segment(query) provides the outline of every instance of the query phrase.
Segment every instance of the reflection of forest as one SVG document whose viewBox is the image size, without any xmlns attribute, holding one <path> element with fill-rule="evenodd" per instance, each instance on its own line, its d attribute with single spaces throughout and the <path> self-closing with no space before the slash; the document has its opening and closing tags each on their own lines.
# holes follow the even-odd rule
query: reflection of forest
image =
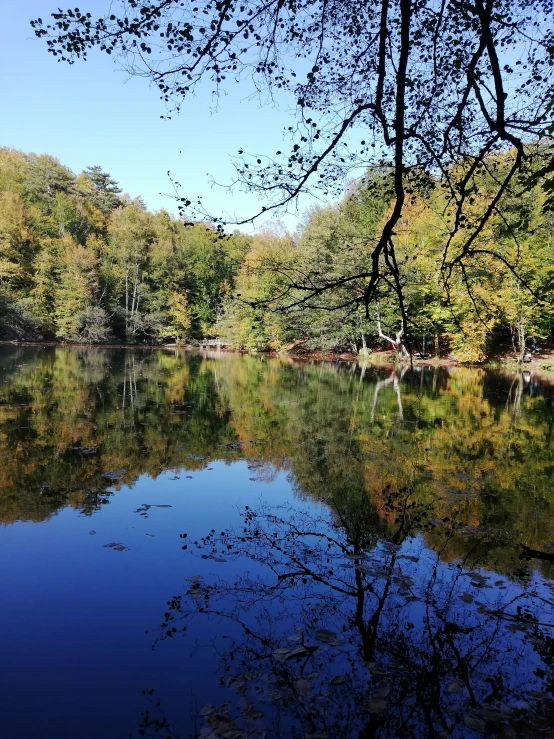
<svg viewBox="0 0 554 739">
<path fill-rule="evenodd" d="M 498 737 L 552 737 L 552 628 L 554 606 L 548 584 L 510 583 L 496 574 L 442 562 L 440 555 L 426 548 L 417 532 L 428 518 L 427 505 L 414 503 L 410 490 L 399 490 L 386 496 L 387 511 L 396 519 L 396 532 L 382 541 L 375 509 L 368 496 L 355 497 L 318 510 L 290 506 L 246 508 L 237 531 L 212 532 L 191 546 L 190 554 L 217 561 L 240 560 L 235 579 L 218 575 L 188 578 L 187 592 L 171 597 L 157 640 L 200 633 L 219 659 L 220 691 L 216 705 L 207 704 L 202 711 L 204 727 L 200 737 L 252 737 L 307 737 L 314 739 L 373 739 L 389 737 L 467 737 L 482 734 Z M 449 534 L 438 525 L 437 537 L 443 545 Z M 142 726 L 153 728 L 152 718 L 147 717 Z M 161 721 L 160 732 L 163 736 L 168 722 Z M 476 554 L 473 566 L 483 564 Z"/>
<path fill-rule="evenodd" d="M 550 450 L 553 420 L 552 389 L 528 376 L 510 376 L 473 369 L 422 369 L 399 376 L 371 368 L 309 364 L 234 355 L 178 355 L 161 352 L 70 348 L 4 348 L 0 350 L 0 520 L 42 520 L 67 504 L 88 512 L 107 500 L 106 490 L 131 482 L 145 472 L 153 477 L 170 468 L 201 468 L 210 460 L 258 459 L 257 478 L 270 480 L 276 469 L 288 470 L 298 495 L 327 500 L 368 493 L 385 529 L 395 525 L 386 509 L 384 491 L 410 486 L 419 502 L 430 507 L 435 525 L 427 535 L 430 544 L 440 521 L 452 532 L 442 555 L 447 559 L 467 553 L 473 542 L 486 535 L 492 563 L 501 570 L 514 564 L 516 541 L 543 550 L 554 538 L 554 513 L 551 509 L 553 468 Z"/>
</svg>

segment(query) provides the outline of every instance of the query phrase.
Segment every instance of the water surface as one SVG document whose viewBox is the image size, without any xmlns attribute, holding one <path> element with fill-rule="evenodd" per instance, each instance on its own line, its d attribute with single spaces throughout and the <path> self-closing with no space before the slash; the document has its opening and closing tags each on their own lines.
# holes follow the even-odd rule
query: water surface
<svg viewBox="0 0 554 739">
<path fill-rule="evenodd" d="M 396 737 L 551 736 L 554 719 L 554 547 L 553 386 L 535 376 L 469 369 L 419 368 L 415 372 L 227 355 L 70 348 L 0 348 L 0 677 L 1 735 L 11 737 L 254 737 Z"/>
</svg>

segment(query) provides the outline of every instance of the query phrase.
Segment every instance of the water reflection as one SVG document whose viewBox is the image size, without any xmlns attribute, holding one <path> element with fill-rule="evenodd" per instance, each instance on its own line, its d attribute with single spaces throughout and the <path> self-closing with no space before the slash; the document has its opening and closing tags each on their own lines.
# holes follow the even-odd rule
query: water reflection
<svg viewBox="0 0 554 739">
<path fill-rule="evenodd" d="M 199 711 L 204 721 L 199 737 L 278 737 L 421 737 L 484 734 L 491 736 L 552 736 L 554 639 L 550 636 L 554 621 L 553 587 L 533 575 L 524 581 L 502 578 L 483 568 L 489 543 L 487 535 L 478 538 L 466 560 L 446 565 L 439 557 L 459 524 L 455 520 L 437 527 L 430 519 L 431 509 L 414 501 L 412 490 L 387 493 L 384 504 L 393 526 L 385 538 L 374 508 L 365 496 L 313 513 L 290 506 L 244 509 L 240 529 L 209 533 L 203 540 L 191 544 L 192 555 L 220 563 L 238 561 L 243 574 L 231 580 L 217 576 L 189 578 L 186 592 L 172 597 L 157 639 L 166 640 L 186 633 L 197 619 L 211 620 L 209 649 L 219 655 L 219 700 Z M 432 529 L 440 551 L 429 550 L 420 532 Z M 155 729 L 150 713 L 142 726 Z"/>
<path fill-rule="evenodd" d="M 59 528 L 87 573 L 102 563 L 111 578 L 116 567 L 128 597 L 144 596 L 146 571 L 189 578 L 183 592 L 165 591 L 157 581 L 155 611 L 170 597 L 162 628 L 156 632 L 156 655 L 183 634 L 191 680 L 202 665 L 201 694 L 213 696 L 204 711 L 199 704 L 182 731 L 173 730 L 157 703 L 144 712 L 140 732 L 209 737 L 304 736 L 318 737 L 551 736 L 554 641 L 553 387 L 535 375 L 467 369 L 420 368 L 413 372 L 238 356 L 71 348 L 9 348 L 0 348 L 0 522 L 43 522 L 64 509 L 92 518 L 85 531 L 87 546 L 72 530 L 73 518 Z M 226 529 L 230 517 L 220 502 L 245 506 L 244 483 L 267 490 L 266 503 L 244 509 L 242 528 Z M 146 495 L 129 503 L 131 524 L 122 512 L 105 517 L 136 484 Z M 86 549 L 102 521 L 101 552 L 111 552 L 109 566 Z M 53 583 L 73 573 L 58 553 L 49 566 Z M 197 533 L 179 538 L 173 529 L 195 510 Z M 17 582 L 16 566 L 11 589 L 25 604 L 26 581 Z M 42 560 L 50 562 L 47 535 L 35 544 Z M 95 583 L 96 605 L 105 595 L 106 573 Z M 210 474 L 213 505 L 201 501 Z M 36 565 L 19 550 L 29 578 Z M 277 507 L 269 504 L 277 489 L 287 502 Z M 212 662 L 222 682 L 219 691 L 211 677 Z M 67 591 L 67 603 L 79 589 L 76 579 Z M 134 524 L 149 517 L 155 531 Z M 148 614 L 148 626 L 158 629 L 156 618 Z M 279 483 L 287 475 L 286 496 Z M 120 602 L 117 617 L 129 607 Z"/>
<path fill-rule="evenodd" d="M 0 356 L 2 373 L 0 388 L 0 456 L 6 460 L 0 470 L 0 520 L 7 523 L 17 520 L 42 521 L 63 506 L 70 505 L 88 514 L 107 502 L 114 489 L 131 483 L 144 472 L 155 478 L 162 472 L 184 463 L 193 470 L 205 466 L 204 458 L 221 456 L 221 444 L 229 438 L 228 417 L 213 386 L 213 373 L 202 368 L 202 357 L 192 357 L 188 363 L 177 357 L 161 353 L 112 351 L 97 349 L 19 349 L 15 351 L 2 348 Z"/>
<path fill-rule="evenodd" d="M 20 520 L 41 521 L 68 504 L 88 514 L 107 503 L 113 492 L 146 473 L 154 479 L 166 470 L 204 469 L 214 460 L 251 459 L 254 477 L 268 481 L 280 470 L 288 471 L 298 496 L 327 501 L 344 491 L 366 491 L 377 509 L 381 509 L 383 489 L 410 486 L 420 501 L 432 506 L 437 520 L 455 512 L 466 519 L 466 527 L 450 540 L 442 556 L 449 560 L 463 555 L 475 531 L 495 532 L 500 541 L 519 542 L 542 551 L 554 540 L 554 514 L 552 508 L 553 459 L 551 450 L 553 431 L 552 387 L 535 379 L 471 369 L 420 369 L 418 374 L 311 364 L 296 366 L 284 361 L 224 355 L 219 358 L 93 349 L 2 349 L 0 356 L 0 519 L 5 523 Z M 506 573 L 517 565 L 518 547 L 498 546 L 490 549 L 489 564 Z"/>
</svg>

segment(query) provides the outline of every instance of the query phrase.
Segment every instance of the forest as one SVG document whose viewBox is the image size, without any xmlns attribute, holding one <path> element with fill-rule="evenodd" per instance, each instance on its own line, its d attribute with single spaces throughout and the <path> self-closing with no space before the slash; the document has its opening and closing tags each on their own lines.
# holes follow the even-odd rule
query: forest
<svg viewBox="0 0 554 739">
<path fill-rule="evenodd" d="M 117 183 L 100 166 L 91 166 L 77 176 L 52 156 L 28 154 L 2 147 L 0 151 L 0 331 L 3 338 L 52 339 L 67 342 L 99 343 L 113 341 L 131 344 L 171 341 L 182 343 L 188 338 L 216 330 L 219 310 L 248 249 L 248 240 L 238 233 L 225 238 L 201 224 L 189 224 L 173 218 L 164 210 L 150 214 L 140 198 L 133 199 L 122 193 Z"/>
<path fill-rule="evenodd" d="M 117 182 L 98 165 L 76 175 L 52 156 L 0 148 L 0 340 L 49 340 L 80 343 L 185 344 L 206 337 L 225 338 L 230 348 L 258 351 L 287 350 L 369 352 L 375 347 L 394 348 L 400 356 L 415 352 L 437 356 L 447 354 L 461 362 L 481 362 L 501 350 L 523 356 L 532 345 L 550 343 L 554 329 L 553 213 L 545 204 L 550 194 L 539 167 L 520 173 L 494 207 L 494 213 L 473 242 L 471 263 L 444 276 L 444 250 L 454 253 L 465 236 L 462 222 L 451 239 L 453 211 L 440 178 L 419 176 L 413 186 L 394 234 L 395 253 L 404 304 L 399 306 L 397 287 L 386 274 L 368 307 L 361 300 L 368 278 L 345 279 L 343 275 L 364 274 L 371 260 L 373 246 L 389 216 L 393 196 L 390 171 L 384 166 L 350 182 L 341 201 L 308 209 L 297 231 L 290 233 L 279 221 L 267 222 L 253 237 L 237 231 L 228 234 L 206 223 L 172 217 L 165 209 L 151 214 L 142 200 L 123 194 Z M 470 204 L 476 220 L 489 206 L 498 180 L 510 163 L 510 151 L 490 153 L 476 175 L 480 180 Z M 335 284 L 334 290 L 304 292 L 295 287 L 301 278 L 303 284 Z M 471 211 L 463 216 L 471 230 Z M 536 144 L 550 152 L 549 143 Z"/>
</svg>

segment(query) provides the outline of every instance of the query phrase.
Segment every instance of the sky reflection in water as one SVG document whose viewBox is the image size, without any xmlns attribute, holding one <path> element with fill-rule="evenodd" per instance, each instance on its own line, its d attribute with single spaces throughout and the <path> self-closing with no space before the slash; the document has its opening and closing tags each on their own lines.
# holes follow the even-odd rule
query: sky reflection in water
<svg viewBox="0 0 554 739">
<path fill-rule="evenodd" d="M 116 350 L 0 347 L 0 561 L 3 603 L 0 613 L 0 678 L 3 733 L 26 737 L 124 737 L 149 736 L 303 737 L 552 736 L 554 643 L 552 465 L 553 389 L 545 379 L 468 369 L 430 369 L 399 375 L 381 369 L 307 364 L 262 358 Z M 521 559 L 522 543 L 543 558 Z"/>
</svg>

